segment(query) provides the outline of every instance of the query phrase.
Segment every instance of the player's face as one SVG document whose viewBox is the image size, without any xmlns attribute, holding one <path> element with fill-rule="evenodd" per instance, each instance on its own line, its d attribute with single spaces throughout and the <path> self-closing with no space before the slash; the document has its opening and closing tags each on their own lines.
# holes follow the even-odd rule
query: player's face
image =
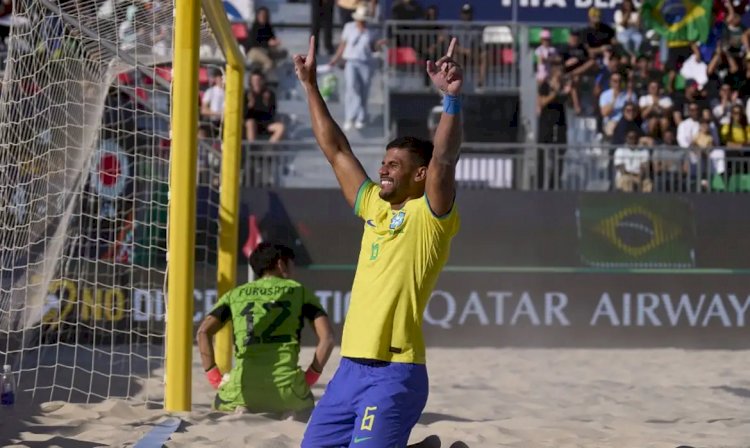
<svg viewBox="0 0 750 448">
<path fill-rule="evenodd" d="M 424 189 L 423 181 L 420 188 L 420 180 L 424 180 L 422 171 L 426 171 L 425 167 L 418 167 L 410 153 L 406 150 L 395 148 L 387 150 L 379 171 L 381 188 L 380 195 L 381 198 L 391 203 L 400 203 L 404 201 L 419 188 Z"/>
</svg>

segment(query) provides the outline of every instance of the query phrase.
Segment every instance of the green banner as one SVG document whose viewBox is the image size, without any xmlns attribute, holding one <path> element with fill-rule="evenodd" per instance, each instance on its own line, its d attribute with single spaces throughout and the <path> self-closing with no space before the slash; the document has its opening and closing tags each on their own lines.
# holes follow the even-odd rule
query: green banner
<svg viewBox="0 0 750 448">
<path fill-rule="evenodd" d="M 578 223 L 579 249 L 582 262 L 590 266 L 605 267 L 650 268 L 695 268 L 694 241 L 694 223 L 692 207 L 689 202 L 678 197 L 637 195 L 627 196 L 597 195 L 580 195 L 577 213 Z"/>
</svg>

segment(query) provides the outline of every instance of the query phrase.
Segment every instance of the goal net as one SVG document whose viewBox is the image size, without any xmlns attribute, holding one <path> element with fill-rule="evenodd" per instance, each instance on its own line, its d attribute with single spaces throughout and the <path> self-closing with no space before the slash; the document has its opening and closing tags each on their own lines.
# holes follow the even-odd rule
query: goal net
<svg viewBox="0 0 750 448">
<path fill-rule="evenodd" d="M 165 296 L 170 155 L 170 93 L 174 0 L 16 0 L 0 99 L 0 355 L 19 375 L 22 393 L 36 400 L 95 401 L 112 397 L 129 398 L 158 406 L 164 396 Z M 218 201 L 219 152 L 207 145 L 199 146 L 199 195 L 196 256 L 196 282 L 210 291 L 214 287 L 216 247 L 216 205 Z M 203 57 L 222 57 L 205 17 L 200 28 Z M 213 299 L 199 290 L 197 303 Z M 195 317 L 199 318 L 202 307 L 198 304 Z"/>
</svg>

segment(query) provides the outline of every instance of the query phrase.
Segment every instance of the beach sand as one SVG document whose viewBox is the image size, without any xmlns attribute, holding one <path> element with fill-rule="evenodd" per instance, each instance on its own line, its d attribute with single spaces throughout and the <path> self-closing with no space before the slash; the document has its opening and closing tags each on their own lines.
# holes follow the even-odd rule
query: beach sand
<svg viewBox="0 0 750 448">
<path fill-rule="evenodd" d="M 750 351 L 690 351 L 671 349 L 625 350 L 561 349 L 455 349 L 429 348 L 430 397 L 419 424 L 413 430 L 410 444 L 437 435 L 445 448 L 460 440 L 470 447 L 635 447 L 674 448 L 681 445 L 697 447 L 750 447 Z M 31 407 L 18 406 L 12 410 L 3 410 L 0 426 L 0 446 L 61 447 L 133 446 L 168 416 L 162 410 L 111 400 L 88 405 L 53 402 Z M 213 396 L 195 356 L 193 375 L 193 412 L 177 415 L 183 422 L 165 445 L 169 447 L 198 446 L 240 446 L 264 448 L 298 447 L 306 425 L 292 420 L 275 420 L 263 415 L 225 415 L 209 410 Z M 314 392 L 319 398 L 339 361 L 335 352 Z M 305 348 L 301 360 L 308 362 L 312 355 L 311 349 Z"/>
</svg>

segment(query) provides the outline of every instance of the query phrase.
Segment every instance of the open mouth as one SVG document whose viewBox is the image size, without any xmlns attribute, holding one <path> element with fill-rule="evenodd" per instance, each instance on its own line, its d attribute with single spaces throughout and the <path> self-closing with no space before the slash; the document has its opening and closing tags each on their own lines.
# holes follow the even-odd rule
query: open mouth
<svg viewBox="0 0 750 448">
<path fill-rule="evenodd" d="M 381 178 L 380 181 L 381 188 L 392 187 L 393 185 L 393 180 L 388 178 Z"/>
</svg>

